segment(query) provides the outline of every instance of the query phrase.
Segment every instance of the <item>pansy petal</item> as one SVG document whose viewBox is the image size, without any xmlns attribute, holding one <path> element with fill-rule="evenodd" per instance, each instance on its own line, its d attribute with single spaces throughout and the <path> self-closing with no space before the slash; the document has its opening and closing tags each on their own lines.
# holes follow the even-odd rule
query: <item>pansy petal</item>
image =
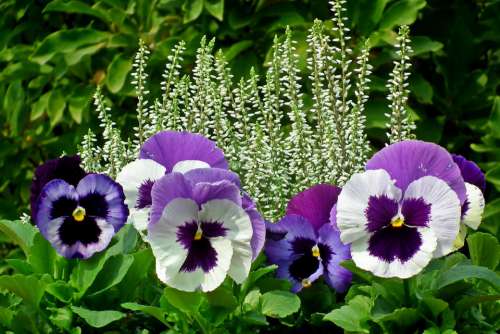
<svg viewBox="0 0 500 334">
<path fill-rule="evenodd" d="M 223 180 L 213 183 L 201 182 L 194 185 L 192 193 L 193 193 L 193 199 L 200 205 L 209 201 L 217 199 L 222 199 L 231 201 L 240 207 L 242 202 L 239 188 L 233 183 L 227 180 Z"/>
<path fill-rule="evenodd" d="M 311 187 L 308 189 L 294 196 L 288 204 L 286 214 L 296 214 L 305 217 L 313 226 L 317 231 L 323 224 L 328 223 L 331 209 L 336 204 L 338 196 L 341 190 L 341 189 L 335 186 L 327 184 L 320 184 Z"/>
<path fill-rule="evenodd" d="M 144 208 L 142 209 L 131 209 L 128 221 L 133 224 L 134 228 L 139 232 L 142 233 L 146 231 L 148 226 L 149 220 L 150 208 Z"/>
<path fill-rule="evenodd" d="M 169 173 L 173 171 L 175 165 L 181 161 L 190 160 L 195 160 L 205 162 L 211 167 L 228 169 L 228 165 L 221 150 L 216 146 L 214 142 L 201 135 L 187 132 L 166 131 L 162 131 L 149 138 L 142 146 L 140 152 L 140 158 L 145 159 L 152 159 L 165 166 Z M 185 173 L 185 169 L 183 165 L 182 169 Z"/>
<path fill-rule="evenodd" d="M 201 287 L 202 291 L 205 292 L 212 291 L 222 284 L 227 274 L 229 274 L 235 281 L 237 280 L 233 277 L 234 273 L 231 272 L 236 269 L 232 269 L 233 265 L 233 260 L 236 250 L 230 240 L 221 237 L 209 239 L 217 254 L 217 263 L 210 271 L 205 273 Z M 245 278 L 249 275 L 247 271 Z M 237 283 L 242 283 L 242 279 L 241 281 L 237 281 Z M 243 271 L 245 270 L 241 269 L 239 270 Z"/>
<path fill-rule="evenodd" d="M 236 282 L 241 283 L 248 275 L 250 268 L 252 257 L 252 251 L 250 243 L 253 232 L 250 218 L 246 212 L 239 206 L 228 200 L 215 199 L 203 204 L 199 216 L 199 220 L 203 222 L 221 222 L 226 229 L 226 238 L 232 242 L 233 254 L 230 267 L 228 273 Z"/>
<path fill-rule="evenodd" d="M 239 188 L 241 188 L 241 183 L 238 175 L 235 173 L 229 170 L 218 168 L 201 168 L 197 169 L 194 169 L 184 174 L 185 178 L 186 178 L 194 184 L 202 182 L 213 183 L 225 180 L 229 181 L 235 184 Z"/>
<path fill-rule="evenodd" d="M 86 207 L 87 215 L 104 219 L 113 226 L 116 233 L 125 223 L 129 214 L 128 208 L 124 202 L 125 197 L 122 186 L 112 180 L 109 176 L 102 174 L 89 174 L 80 181 L 76 189 L 79 196 L 79 202 L 81 206 Z"/>
<path fill-rule="evenodd" d="M 462 217 L 462 223 L 470 227 L 475 230 L 478 228 L 481 223 L 482 219 L 482 215 L 485 207 L 485 202 L 483 194 L 481 190 L 476 186 L 470 183 L 466 183 L 467 195 L 467 207 Z"/>
<path fill-rule="evenodd" d="M 486 183 L 485 176 L 477 164 L 464 158 L 463 156 L 452 154 L 453 159 L 460 169 L 463 178 L 466 183 L 472 184 L 479 188 L 483 193 L 486 187 Z"/>
<path fill-rule="evenodd" d="M 401 191 L 393 183 L 388 173 L 384 170 L 370 170 L 365 172 L 354 174 L 347 182 L 344 186 L 338 198 L 336 210 L 337 210 L 336 224 L 341 233 L 341 239 L 343 243 L 350 243 L 357 239 L 364 237 L 371 222 L 367 214 L 370 207 L 370 200 L 373 199 L 383 198 L 390 202 L 392 209 L 392 202 L 398 202 L 401 196 Z"/>
<path fill-rule="evenodd" d="M 124 166 L 115 179 L 123 188 L 125 196 L 125 203 L 128 205 L 129 209 L 135 208 L 139 200 L 139 188 L 148 181 L 155 181 L 165 175 L 166 168 L 153 160 L 147 159 L 138 159 Z"/>
<path fill-rule="evenodd" d="M 438 145 L 432 143 L 415 140 L 408 140 L 389 145 L 378 152 L 367 162 L 366 169 L 369 170 L 384 169 L 390 174 L 391 178 L 395 180 L 398 188 L 404 190 L 408 187 L 410 183 L 424 176 L 434 176 L 446 182 L 457 194 L 462 204 L 466 198 L 465 185 L 459 168 L 455 163 L 450 155 L 445 149 Z"/>
<path fill-rule="evenodd" d="M 364 238 L 358 239 L 351 244 L 351 251 L 352 259 L 359 268 L 369 271 L 380 277 L 392 277 L 407 278 L 417 274 L 429 263 L 433 256 L 437 242 L 433 232 L 431 229 L 425 227 L 423 228 L 415 228 L 420 236 L 421 243 L 418 249 L 411 258 L 403 262 L 399 259 L 395 257 L 392 261 L 388 261 L 372 254 L 370 250 L 370 235 L 366 235 Z M 388 243 L 384 246 L 389 247 L 393 246 Z"/>
<path fill-rule="evenodd" d="M 181 173 L 184 174 L 192 170 L 199 169 L 203 169 L 210 168 L 209 164 L 203 161 L 199 160 L 183 160 L 178 162 L 173 166 L 172 171 L 173 172 Z"/>
<path fill-rule="evenodd" d="M 459 231 L 460 217 L 461 208 L 459 200 L 455 192 L 449 187 L 447 183 L 440 179 L 432 176 L 426 176 L 410 183 L 405 193 L 405 199 L 423 199 L 425 203 L 430 204 L 430 219 L 428 225 L 431 228 L 437 239 L 437 246 L 434 256 L 439 257 L 447 254 L 452 251 L 453 243 L 456 238 Z"/>
<path fill-rule="evenodd" d="M 467 235 L 468 229 L 468 227 L 464 224 L 460 224 L 460 227 L 458 235 L 453 244 L 453 251 L 456 251 L 462 248 L 465 244 L 465 240 Z"/>
<path fill-rule="evenodd" d="M 243 192 L 242 201 L 242 206 L 245 211 L 249 216 L 252 224 L 253 233 L 251 241 L 252 253 L 252 259 L 254 260 L 262 250 L 264 246 L 266 235 L 266 226 L 263 218 L 258 211 L 255 204 L 247 194 Z"/>
<path fill-rule="evenodd" d="M 151 194 L 152 196 L 152 202 L 150 214 L 150 224 L 155 224 L 161 217 L 163 215 L 164 209 L 171 201 L 178 198 L 191 199 L 193 198 L 192 193 L 192 186 L 188 180 L 180 173 L 172 173 L 164 176 L 155 182 L 152 188 Z"/>
<path fill-rule="evenodd" d="M 74 187 L 63 180 L 56 179 L 47 183 L 39 195 L 37 203 L 37 214 L 35 218 L 35 221 L 42 234 L 47 238 L 48 229 L 51 224 L 51 221 L 57 218 L 69 216 L 77 205 L 78 195 Z"/>
</svg>

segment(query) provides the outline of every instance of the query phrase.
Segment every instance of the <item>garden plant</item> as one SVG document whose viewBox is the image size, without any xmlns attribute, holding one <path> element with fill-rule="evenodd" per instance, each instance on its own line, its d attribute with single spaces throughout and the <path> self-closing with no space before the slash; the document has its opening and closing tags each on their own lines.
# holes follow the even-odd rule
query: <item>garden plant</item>
<svg viewBox="0 0 500 334">
<path fill-rule="evenodd" d="M 400 333 L 497 333 L 500 329 L 500 163 L 500 99 L 498 95 L 500 0 L 435 2 L 422 0 L 245 1 L 195 0 L 8 1 L 1 2 L 0 39 L 0 118 L 4 124 L 0 137 L 0 333 Z"/>
</svg>

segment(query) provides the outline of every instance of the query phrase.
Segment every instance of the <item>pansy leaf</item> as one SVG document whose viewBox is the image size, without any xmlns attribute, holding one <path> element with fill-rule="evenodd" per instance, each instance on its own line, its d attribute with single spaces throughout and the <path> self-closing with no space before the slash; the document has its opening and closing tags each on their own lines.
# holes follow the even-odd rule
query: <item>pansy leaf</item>
<svg viewBox="0 0 500 334">
<path fill-rule="evenodd" d="M 460 281 L 473 278 L 482 280 L 489 283 L 492 287 L 498 291 L 500 291 L 500 276 L 496 273 L 487 268 L 473 265 L 458 265 L 442 273 L 437 278 L 435 285 L 437 289 L 441 289 L 447 286 Z"/>
<path fill-rule="evenodd" d="M 53 307 L 55 308 L 48 308 L 51 312 L 49 319 L 53 324 L 62 329 L 64 329 L 68 331 L 71 329 L 71 326 L 73 318 L 73 312 L 68 308 L 57 308 Z"/>
<path fill-rule="evenodd" d="M 33 240 L 37 232 L 37 228 L 29 224 L 25 224 L 20 221 L 16 221 L 0 220 L 0 232 L 4 233 L 14 244 L 18 245 L 22 249 L 26 256 L 28 256 L 31 247 L 33 243 Z"/>
<path fill-rule="evenodd" d="M 101 328 L 113 322 L 124 318 L 127 314 L 117 311 L 107 310 L 99 311 L 91 310 L 84 308 L 73 306 L 72 305 L 71 310 L 83 319 L 86 323 L 95 328 Z"/>
<path fill-rule="evenodd" d="M 27 262 L 21 259 L 6 259 L 5 261 L 8 265 L 10 267 L 16 271 L 16 273 L 19 273 L 25 275 L 33 274 L 33 269 L 31 265 Z"/>
<path fill-rule="evenodd" d="M 151 253 L 151 248 L 147 248 L 132 254 L 134 260 L 130 268 L 127 272 L 125 276 L 122 280 L 117 286 L 117 288 L 120 292 L 120 297 L 122 301 L 133 300 L 135 292 L 140 285 L 140 282 L 146 278 L 153 263 L 154 259 Z"/>
<path fill-rule="evenodd" d="M 367 282 L 372 282 L 374 278 L 374 276 L 369 272 L 361 269 L 356 266 L 353 260 L 348 260 L 340 263 L 341 266 L 345 268 L 351 272 L 355 275 Z"/>
<path fill-rule="evenodd" d="M 325 315 L 324 320 L 333 322 L 338 326 L 349 332 L 370 333 L 370 328 L 367 321 L 370 319 L 370 313 L 372 302 L 369 297 L 358 295 L 353 298 L 348 304 L 336 309 Z"/>
<path fill-rule="evenodd" d="M 287 291 L 274 290 L 264 293 L 261 298 L 261 310 L 264 315 L 274 318 L 284 318 L 298 311 L 300 307 L 300 300 L 297 295 Z"/>
<path fill-rule="evenodd" d="M 377 323 L 383 328 L 385 332 L 390 333 L 402 333 L 411 328 L 419 320 L 420 316 L 418 310 L 414 308 L 408 308 L 405 307 L 396 309 L 388 314 L 380 315 L 373 316 L 373 320 Z"/>
<path fill-rule="evenodd" d="M 163 295 L 170 304 L 183 312 L 190 314 L 197 312 L 203 300 L 203 296 L 198 292 L 187 292 L 168 287 L 166 287 Z"/>
<path fill-rule="evenodd" d="M 47 285 L 46 290 L 46 292 L 55 297 L 59 300 L 65 303 L 69 303 L 71 301 L 74 291 L 74 289 L 64 281 L 57 281 Z"/>
<path fill-rule="evenodd" d="M 476 232 L 467 238 L 467 243 L 469 250 L 471 260 L 474 265 L 482 266 L 487 267 L 492 270 L 495 270 L 500 262 L 500 244 L 497 239 L 493 235 L 485 233 L 480 232 Z"/>
<path fill-rule="evenodd" d="M 416 20 L 418 12 L 426 5 L 426 0 L 400 0 L 393 3 L 384 13 L 380 22 L 379 27 L 381 29 L 391 29 L 398 25 L 411 24 Z"/>
<path fill-rule="evenodd" d="M 112 93 L 116 93 L 120 91 L 125 83 L 128 74 L 132 68 L 132 64 L 130 60 L 126 58 L 119 54 L 117 54 L 113 59 L 113 60 L 108 67 L 107 71 L 106 84 L 108 88 Z"/>
<path fill-rule="evenodd" d="M 120 283 L 125 276 L 132 265 L 134 261 L 134 256 L 127 254 L 119 254 L 109 258 L 105 264 L 103 268 L 98 275 L 92 286 L 88 289 L 87 295 L 90 296 L 96 295 L 103 292 Z"/>
<path fill-rule="evenodd" d="M 238 304 L 236 299 L 233 294 L 231 289 L 223 285 L 210 292 L 206 293 L 207 300 L 210 305 L 216 307 L 221 307 L 229 309 L 234 309 Z"/>
<path fill-rule="evenodd" d="M 30 249 L 30 253 L 28 257 L 28 261 L 31 265 L 36 273 L 45 273 L 53 275 L 57 255 L 54 249 L 46 239 L 39 233 L 34 237 L 33 244 Z"/>
<path fill-rule="evenodd" d="M 134 311 L 142 312 L 151 316 L 152 316 L 161 322 L 166 325 L 168 325 L 168 321 L 167 323 L 166 318 L 167 313 L 166 311 L 158 307 L 146 305 L 143 305 L 135 303 L 125 303 L 121 304 L 121 306 L 126 309 Z"/>
<path fill-rule="evenodd" d="M 22 298 L 24 302 L 33 307 L 38 307 L 40 301 L 44 294 L 47 283 L 52 279 L 47 275 L 42 276 L 36 275 L 31 275 L 27 276 L 18 274 L 10 276 L 0 276 L 0 290 L 3 289 L 7 290 Z"/>
</svg>

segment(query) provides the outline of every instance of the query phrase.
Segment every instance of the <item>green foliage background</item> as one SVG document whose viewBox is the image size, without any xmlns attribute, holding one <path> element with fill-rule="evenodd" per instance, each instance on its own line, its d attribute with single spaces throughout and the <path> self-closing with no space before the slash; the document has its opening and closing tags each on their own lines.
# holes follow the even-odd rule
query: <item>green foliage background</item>
<svg viewBox="0 0 500 334">
<path fill-rule="evenodd" d="M 141 37 L 152 51 L 149 68 L 151 89 L 158 90 L 165 61 L 175 43 L 181 39 L 188 43 L 183 65 L 188 71 L 192 66 L 194 53 L 203 35 L 216 38 L 216 47 L 223 50 L 237 79 L 254 67 L 259 73 L 264 70 L 274 35 L 283 33 L 286 26 L 292 26 L 299 53 L 305 56 L 307 30 L 315 18 L 326 20 L 331 16 L 326 0 L 51 0 L 1 0 L 0 6 L 0 198 L 0 324 L 10 323 L 17 332 L 79 332 L 73 328 L 79 325 L 85 333 L 99 332 L 101 327 L 117 331 L 141 328 L 187 331 L 194 322 L 201 328 L 220 325 L 230 332 L 247 332 L 262 325 L 269 332 L 280 332 L 292 325 L 299 331 L 341 332 L 340 327 L 349 332 L 403 332 L 409 328 L 429 328 L 425 333 L 454 333 L 453 328 L 468 332 L 493 333 L 500 328 L 498 303 L 482 303 L 497 298 L 500 284 L 495 271 L 499 264 L 500 174 L 500 0 L 348 0 L 347 5 L 354 40 L 369 37 L 373 48 L 370 61 L 374 67 L 371 97 L 367 107 L 368 134 L 376 148 L 384 145 L 387 105 L 385 83 L 392 64 L 397 25 L 410 24 L 414 51 L 409 103 L 416 123 L 418 138 L 436 142 L 479 163 L 487 175 L 487 206 L 481 232 L 470 235 L 464 250 L 470 261 L 460 252 L 434 262 L 424 273 L 404 282 L 397 279 L 381 280 L 357 269 L 350 262 L 345 265 L 356 274 L 356 283 L 345 297 L 331 294 L 325 285 L 319 284 L 298 297 L 287 292 L 287 283 L 271 278 L 274 267 L 264 267 L 258 260 L 248 282 L 240 287 L 226 283 L 211 294 L 186 294 L 161 286 L 153 276 L 151 254 L 129 227 L 123 229 L 109 249 L 88 261 L 74 262 L 58 257 L 50 246 L 31 225 L 18 224 L 1 219 L 16 219 L 21 212 L 28 212 L 29 188 L 34 168 L 44 160 L 74 152 L 88 128 L 98 128 L 97 115 L 90 101 L 97 84 L 102 84 L 113 105 L 113 117 L 126 132 L 135 125 L 134 89 L 130 84 L 131 61 Z M 301 318 L 294 317 L 301 303 Z"/>
</svg>

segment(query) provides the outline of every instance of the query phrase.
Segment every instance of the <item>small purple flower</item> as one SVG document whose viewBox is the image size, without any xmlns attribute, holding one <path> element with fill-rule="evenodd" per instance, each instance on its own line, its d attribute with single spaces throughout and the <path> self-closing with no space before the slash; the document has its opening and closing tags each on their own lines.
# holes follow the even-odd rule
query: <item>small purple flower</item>
<svg viewBox="0 0 500 334">
<path fill-rule="evenodd" d="M 166 174 L 174 172 L 185 173 L 193 169 L 213 167 L 227 169 L 228 165 L 221 150 L 216 146 L 214 142 L 200 135 L 187 132 L 162 131 L 147 139 L 141 148 L 139 159 L 127 164 L 117 176 L 117 182 L 123 186 L 126 198 L 126 203 L 131 210 L 130 220 L 138 231 L 143 232 L 147 227 L 151 203 L 151 191 L 153 183 Z"/>
<path fill-rule="evenodd" d="M 438 145 L 417 141 L 404 141 L 386 147 L 376 154 L 367 164 L 367 171 L 353 175 L 343 188 L 337 203 L 334 219 L 344 243 L 351 243 L 352 258 L 358 267 L 373 272 L 376 276 L 405 278 L 415 275 L 423 269 L 433 257 L 439 257 L 447 254 L 453 250 L 453 243 L 459 231 L 461 201 L 465 202 L 465 186 L 459 169 L 448 152 Z"/>
<path fill-rule="evenodd" d="M 466 188 L 466 200 L 461 207 L 461 221 L 460 232 L 454 244 L 454 249 L 460 249 L 464 244 L 467 233 L 467 226 L 475 230 L 478 228 L 481 223 L 485 205 L 485 201 L 483 193 L 486 187 L 486 183 L 484 174 L 478 166 L 474 162 L 470 161 L 459 155 L 452 155 L 455 162 L 458 166 L 464 179 Z"/>
<path fill-rule="evenodd" d="M 180 290 L 193 291 L 200 289 L 204 291 L 211 291 L 218 287 L 228 275 L 239 284 L 248 276 L 252 260 L 260 250 L 265 231 L 262 219 L 249 198 L 241 195 L 239 179 L 235 173 L 217 168 L 192 169 L 185 173 L 169 173 L 154 183 L 152 190 L 152 205 L 147 239 L 150 244 L 156 259 L 156 270 L 158 278 L 166 284 Z"/>
<path fill-rule="evenodd" d="M 340 266 L 340 262 L 350 259 L 350 252 L 349 245 L 344 245 L 340 240 L 339 232 L 329 222 L 330 212 L 336 201 L 341 189 L 331 185 L 321 184 L 312 187 L 296 195 L 288 204 L 286 216 L 276 224 L 267 223 L 267 239 L 265 249 L 266 254 L 270 262 L 278 265 L 277 277 L 288 279 L 293 284 L 292 291 L 297 292 L 303 288 L 309 286 L 320 277 L 324 276 L 326 283 L 339 292 L 343 292 L 348 288 L 353 275 L 346 269 Z"/>
<path fill-rule="evenodd" d="M 36 204 L 37 210 L 35 221 L 41 233 L 62 256 L 69 258 L 81 258 L 85 259 L 106 248 L 113 236 L 126 222 L 128 214 L 128 209 L 124 202 L 123 188 L 106 175 L 98 174 L 89 174 L 80 180 L 76 187 L 61 179 L 55 179 L 46 184 L 43 188 Z"/>
<path fill-rule="evenodd" d="M 76 156 L 66 156 L 59 158 L 46 161 L 45 163 L 37 167 L 35 171 L 31 186 L 31 198 L 30 196 L 32 218 L 34 221 L 37 214 L 37 209 L 36 204 L 39 196 L 44 186 L 53 179 L 61 179 L 74 186 L 76 186 L 81 179 L 87 174 L 80 166 L 81 161 L 79 156 L 75 155 Z"/>
</svg>

